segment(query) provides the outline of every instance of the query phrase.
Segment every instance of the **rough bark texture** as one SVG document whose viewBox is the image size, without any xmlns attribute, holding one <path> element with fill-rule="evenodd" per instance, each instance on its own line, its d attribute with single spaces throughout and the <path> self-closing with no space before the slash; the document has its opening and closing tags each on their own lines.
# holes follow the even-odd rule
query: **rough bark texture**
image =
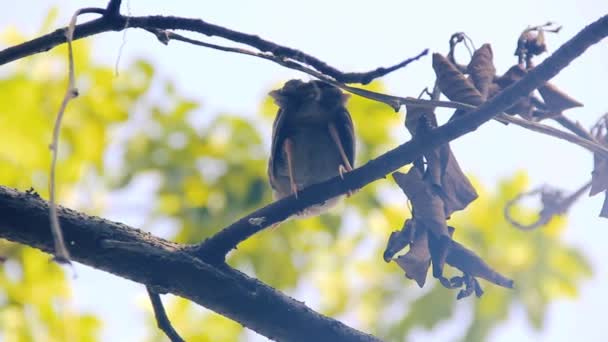
<svg viewBox="0 0 608 342">
<path fill-rule="evenodd" d="M 337 321 L 319 314 L 299 302 L 248 276 L 225 265 L 212 266 L 197 259 L 187 252 L 187 248 L 153 236 L 141 230 L 60 207 L 59 215 L 67 245 L 73 260 L 152 287 L 158 291 L 171 293 L 188 299 L 234 320 L 255 331 L 270 338 L 283 341 L 379 341 L 374 337 L 355 330 Z M 53 244 L 49 227 L 48 204 L 36 195 L 23 193 L 0 185 L 0 237 L 40 249 L 46 252 L 52 252 Z"/>
</svg>

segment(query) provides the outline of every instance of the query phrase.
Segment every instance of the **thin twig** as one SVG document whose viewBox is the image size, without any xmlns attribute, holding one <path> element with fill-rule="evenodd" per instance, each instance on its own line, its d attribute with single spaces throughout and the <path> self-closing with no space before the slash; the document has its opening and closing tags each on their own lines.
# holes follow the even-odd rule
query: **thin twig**
<svg viewBox="0 0 608 342">
<path fill-rule="evenodd" d="M 130 0 L 127 0 L 127 14 L 128 14 L 123 31 L 121 43 L 119 49 L 115 63 L 115 74 L 118 78 L 119 74 L 119 65 L 120 61 L 126 42 L 127 29 L 129 26 L 129 17 L 131 14 Z M 109 8 L 112 4 L 112 1 L 108 6 Z M 120 4 L 117 6 L 120 7 Z"/>
<path fill-rule="evenodd" d="M 533 131 L 547 135 L 573 143 L 590 151 L 608 157 L 608 148 L 596 142 L 595 139 L 591 140 L 549 126 L 539 123 L 504 114 L 499 114 L 497 119 L 505 121 Z"/>
<path fill-rule="evenodd" d="M 78 96 L 78 91 L 75 85 L 75 79 L 74 62 L 72 46 L 72 42 L 77 19 L 77 17 L 84 11 L 81 9 L 75 12 L 71 19 L 66 32 L 66 37 L 68 45 L 68 86 L 56 118 L 53 131 L 52 141 L 50 145 L 52 156 L 49 185 L 50 199 L 50 217 L 51 229 L 55 246 L 55 260 L 61 263 L 70 263 L 70 257 L 64 241 L 63 235 L 57 214 L 56 193 L 56 167 L 58 151 L 59 138 L 62 119 L 68 104 L 70 100 Z"/>
<path fill-rule="evenodd" d="M 310 66 L 321 73 L 329 76 L 342 83 L 359 83 L 366 84 L 377 78 L 382 77 L 405 66 L 417 58 L 409 58 L 389 67 L 381 67 L 365 72 L 343 72 L 331 66 L 317 58 L 296 49 L 291 48 L 263 39 L 256 35 L 235 31 L 221 26 L 208 23 L 200 19 L 165 16 L 146 16 L 140 17 L 122 16 L 117 12 L 110 13 L 105 9 L 95 9 L 95 13 L 105 13 L 103 17 L 77 26 L 75 31 L 74 40 L 108 31 L 123 31 L 127 20 L 130 28 L 153 29 L 169 30 L 174 29 L 196 32 L 209 36 L 217 36 L 231 41 L 248 45 L 264 53 L 269 53 L 277 57 L 298 62 Z M 46 51 L 67 41 L 58 31 L 51 33 L 12 47 L 0 51 L 0 65 L 34 54 Z M 419 56 L 424 55 L 429 51 L 425 50 Z"/>
<path fill-rule="evenodd" d="M 160 296 L 157 292 L 153 291 L 150 286 L 145 286 L 152 305 L 154 313 L 158 328 L 166 334 L 170 341 L 175 342 L 184 342 L 185 340 L 181 338 L 179 334 L 175 330 L 172 325 L 167 315 L 162 302 Z"/>
<path fill-rule="evenodd" d="M 592 141 L 597 142 L 593 135 L 591 134 L 578 123 L 571 120 L 565 116 L 560 114 L 560 115 L 553 117 L 552 119 L 568 130 L 582 138 Z"/>
</svg>

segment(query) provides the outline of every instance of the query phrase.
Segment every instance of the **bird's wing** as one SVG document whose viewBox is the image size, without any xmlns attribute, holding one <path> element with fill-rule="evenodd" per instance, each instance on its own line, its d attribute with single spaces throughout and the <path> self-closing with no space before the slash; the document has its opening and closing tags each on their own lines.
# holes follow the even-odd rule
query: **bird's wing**
<svg viewBox="0 0 608 342">
<path fill-rule="evenodd" d="M 345 152 L 348 159 L 352 167 L 354 167 L 356 148 L 355 143 L 354 126 L 350 114 L 346 108 L 341 108 L 336 118 L 335 126 L 337 130 Z"/>
<path fill-rule="evenodd" d="M 285 138 L 285 131 L 284 127 L 286 119 L 285 113 L 285 109 L 281 108 L 280 107 L 273 124 L 272 134 L 271 152 L 268 164 L 268 175 L 271 181 L 271 186 L 276 175 L 275 165 L 277 161 L 283 158 L 282 150 L 281 147 Z"/>
</svg>

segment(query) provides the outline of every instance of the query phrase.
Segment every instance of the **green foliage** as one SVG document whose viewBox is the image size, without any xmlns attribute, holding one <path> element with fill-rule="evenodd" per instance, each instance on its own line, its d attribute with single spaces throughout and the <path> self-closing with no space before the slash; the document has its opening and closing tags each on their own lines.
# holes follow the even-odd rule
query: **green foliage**
<svg viewBox="0 0 608 342">
<path fill-rule="evenodd" d="M 525 176 L 520 174 L 502 183 L 494 194 L 477 186 L 480 197 L 466 212 L 455 214 L 451 222 L 457 229 L 455 237 L 517 283 L 514 291 L 483 283 L 486 293 L 481 300 L 469 299 L 456 303 L 454 292 L 444 289 L 429 277 L 425 290 L 417 288 L 396 265 L 383 263 L 381 255 L 390 231 L 399 228 L 408 214 L 405 197 L 387 180 L 371 184 L 325 215 L 306 219 L 291 219 L 244 242 L 229 257 L 230 264 L 290 294 L 312 298 L 308 304 L 326 314 L 339 318 L 347 316 L 360 328 L 390 340 L 405 340 L 413 328 L 434 329 L 443 321 L 453 319 L 456 305 L 469 306 L 475 316 L 464 337 L 468 341 L 484 340 L 491 329 L 507 317 L 513 303 L 523 306 L 534 325 L 540 329 L 549 302 L 557 298 L 576 296 L 579 281 L 591 271 L 584 257 L 559 239 L 566 222 L 561 218 L 534 232 L 520 232 L 506 223 L 501 213 L 506 201 L 525 189 Z M 70 103 L 62 129 L 58 170 L 61 198 L 66 199 L 78 189 L 77 182 L 90 173 L 101 175 L 114 190 L 129 186 L 138 177 L 153 177 L 159 182 L 149 223 L 170 221 L 176 224 L 173 239 L 184 243 L 197 243 L 244 215 L 272 201 L 266 173 L 269 127 L 277 109 L 267 97 L 262 104 L 261 118 L 247 119 L 236 115 L 220 114 L 200 124 L 199 104 L 180 95 L 170 83 L 163 84 L 161 102 L 147 97 L 154 71 L 152 66 L 140 60 L 116 77 L 110 68 L 92 64 L 89 45 L 79 41 L 75 46 L 78 83 L 82 96 Z M 34 186 L 45 198 L 50 160 L 49 144 L 54 118 L 67 84 L 65 47 L 14 64 L 0 78 L 0 134 L 5 145 L 0 150 L 0 183 L 24 189 Z M 0 250 L 11 262 L 0 270 L 0 335 L 7 341 L 95 341 L 100 325 L 98 318 L 69 310 L 69 291 L 63 272 L 42 253 L 5 243 Z M 396 145 L 395 134 L 404 134 L 403 118 L 385 105 L 354 96 L 349 103 L 358 139 L 357 166 Z M 242 326 L 202 309 L 183 299 L 170 300 L 167 310 L 175 326 L 188 341 L 233 341 L 243 337 Z M 103 160 L 112 136 L 112 127 L 129 128 L 119 173 L 106 177 Z M 164 340 L 149 314 L 149 341 Z M 372 83 L 368 89 L 382 91 L 381 83 Z M 531 216 L 527 210 L 516 208 L 519 216 Z"/>
<path fill-rule="evenodd" d="M 78 341 L 89 342 L 96 341 L 102 323 L 94 315 L 77 313 L 70 302 L 70 289 L 62 269 L 56 264 L 49 261 L 49 256 L 31 248 L 22 248 L 9 245 L 4 241 L 0 247 L 3 252 L 8 252 L 9 261 L 0 270 L 0 287 L 3 299 L 0 303 L 0 327 L 2 340 L 6 342 L 45 341 Z"/>
<path fill-rule="evenodd" d="M 48 197 L 48 178 L 51 154 L 49 148 L 54 120 L 67 85 L 67 48 L 62 46 L 51 51 L 10 64 L 0 76 L 0 133 L 3 145 L 0 151 L 0 184 L 25 190 L 33 186 L 42 196 Z M 152 77 L 152 67 L 144 61 L 134 63 L 127 74 L 117 78 L 112 68 L 94 64 L 91 60 L 89 43 L 83 41 L 74 43 L 75 61 L 77 68 L 77 82 L 82 96 L 70 102 L 62 124 L 57 182 L 60 196 L 64 200 L 74 195 L 77 190 L 76 184 L 85 176 L 103 172 L 103 157 L 111 136 L 110 127 L 126 120 L 129 112 L 148 90 Z M 96 341 L 102 322 L 93 315 L 76 312 L 71 301 L 70 288 L 64 273 L 59 266 L 51 262 L 50 256 L 29 248 L 2 241 L 0 254 L 9 260 L 0 270 L 0 339 L 7 342 L 22 341 Z M 27 39 L 16 32 L 7 32 L 2 36 L 6 44 L 14 44 Z M 52 12 L 44 26 L 50 26 L 54 16 Z"/>
</svg>

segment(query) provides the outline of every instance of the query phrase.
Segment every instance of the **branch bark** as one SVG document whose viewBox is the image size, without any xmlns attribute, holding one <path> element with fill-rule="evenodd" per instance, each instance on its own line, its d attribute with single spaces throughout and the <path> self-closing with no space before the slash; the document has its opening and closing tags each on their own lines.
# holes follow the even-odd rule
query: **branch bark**
<svg viewBox="0 0 608 342">
<path fill-rule="evenodd" d="M 271 339 L 285 341 L 380 341 L 372 336 L 355 330 L 337 321 L 317 313 L 303 304 L 277 291 L 265 284 L 225 265 L 212 266 L 192 256 L 181 246 L 119 223 L 112 222 L 60 207 L 58 212 L 65 238 L 73 260 L 149 286 L 160 292 L 165 291 L 186 298 L 238 322 L 251 329 Z M 0 237 L 52 253 L 53 244 L 49 228 L 48 203 L 37 196 L 0 186 Z"/>
</svg>

